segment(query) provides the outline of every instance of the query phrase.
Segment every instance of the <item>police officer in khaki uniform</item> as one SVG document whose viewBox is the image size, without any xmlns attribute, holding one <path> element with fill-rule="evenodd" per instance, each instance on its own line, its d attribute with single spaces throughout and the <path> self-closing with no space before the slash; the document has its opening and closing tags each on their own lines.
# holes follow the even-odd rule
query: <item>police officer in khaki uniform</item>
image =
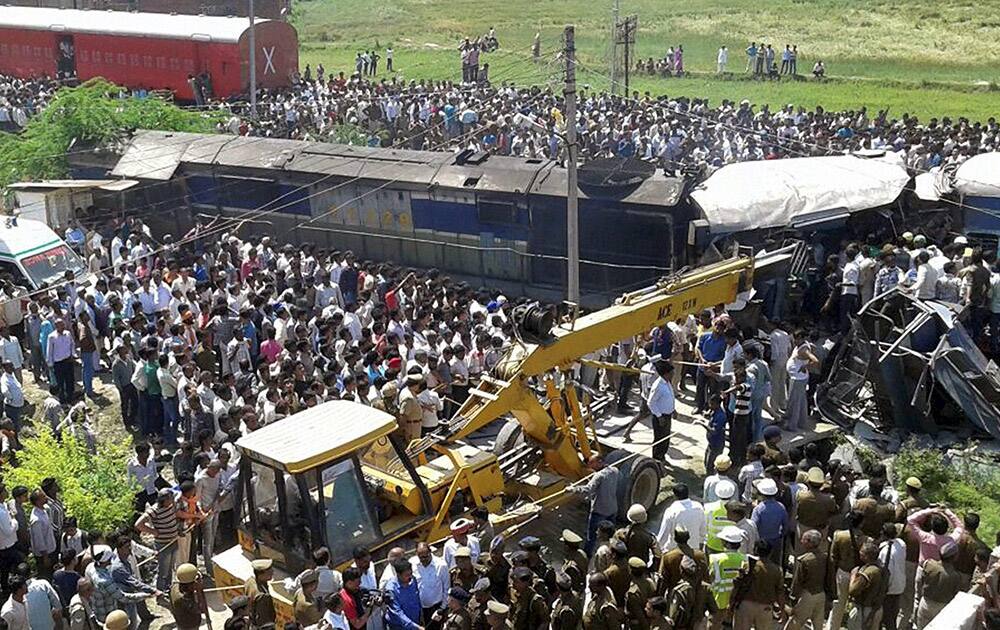
<svg viewBox="0 0 1000 630">
<path fill-rule="evenodd" d="M 250 604 L 250 621 L 252 626 L 257 627 L 275 623 L 276 616 L 274 603 L 269 590 L 269 583 L 273 576 L 273 561 L 269 559 L 256 559 L 251 562 L 254 574 L 253 578 L 247 580 L 244 589 L 244 594 L 248 597 Z"/>
<path fill-rule="evenodd" d="M 508 559 L 504 556 L 505 542 L 502 535 L 496 535 L 490 543 L 489 554 L 481 557 L 480 569 L 482 574 L 489 579 L 492 598 L 502 603 L 509 602 L 509 578 L 512 567 Z"/>
<path fill-rule="evenodd" d="M 784 588 L 783 573 L 779 566 L 770 560 L 772 554 L 771 545 L 767 542 L 762 540 L 757 542 L 755 553 L 758 559 L 751 563 L 749 558 L 740 580 L 747 580 L 748 587 L 744 590 L 738 587 L 736 592 L 744 591 L 735 609 L 733 626 L 734 630 L 748 630 L 753 627 L 757 630 L 769 630 L 774 627 L 773 612 L 775 606 L 783 606 Z"/>
<path fill-rule="evenodd" d="M 679 527 L 674 530 L 674 540 L 677 546 L 662 556 L 659 567 L 659 592 L 667 596 L 680 580 L 680 565 L 684 557 L 690 557 L 701 568 L 700 579 L 707 579 L 708 560 L 704 552 L 693 548 L 689 545 L 690 534 L 686 529 Z"/>
<path fill-rule="evenodd" d="M 572 588 L 578 592 L 583 592 L 586 582 L 587 570 L 589 562 L 586 555 L 581 548 L 584 539 L 570 529 L 563 529 L 560 540 L 564 543 L 564 551 L 566 559 L 561 570 L 572 580 Z"/>
<path fill-rule="evenodd" d="M 700 630 L 704 627 L 706 614 L 715 619 L 719 614 L 719 610 L 714 598 L 699 578 L 700 568 L 692 558 L 684 557 L 680 563 L 681 580 L 673 590 L 670 597 L 668 607 L 668 615 L 673 624 L 673 630 Z"/>
<path fill-rule="evenodd" d="M 514 630 L 513 622 L 508 619 L 510 611 L 510 607 L 506 604 L 491 599 L 487 604 L 487 620 L 490 630 Z"/>
<path fill-rule="evenodd" d="M 668 601 L 662 597 L 656 596 L 647 601 L 646 606 L 646 614 L 649 626 L 649 630 L 673 630 L 673 625 L 672 621 L 667 617 L 668 611 Z"/>
<path fill-rule="evenodd" d="M 790 592 L 793 604 L 789 611 L 790 619 L 784 630 L 797 630 L 803 627 L 807 621 L 811 621 L 813 629 L 821 629 L 825 620 L 825 606 L 826 602 L 825 585 L 828 573 L 827 566 L 827 556 L 820 548 L 823 536 L 818 530 L 813 529 L 805 532 L 801 535 L 800 545 L 804 552 L 795 559 L 792 582 Z"/>
<path fill-rule="evenodd" d="M 127 613 L 119 609 L 116 609 L 109 612 L 107 615 L 103 626 L 104 630 L 129 630 L 131 623 Z"/>
<path fill-rule="evenodd" d="M 471 614 L 471 620 L 472 630 L 488 630 L 487 613 L 487 605 L 490 600 L 491 594 L 491 584 L 489 578 L 480 577 L 470 591 L 472 598 L 468 605 L 468 608 Z"/>
<path fill-rule="evenodd" d="M 881 627 L 882 605 L 888 584 L 888 572 L 878 563 L 878 548 L 874 541 L 868 540 L 860 550 L 861 565 L 852 572 L 849 587 L 849 595 L 852 605 L 847 625 L 849 630 L 864 630 Z"/>
<path fill-rule="evenodd" d="M 201 581 L 201 575 L 196 566 L 185 562 L 176 569 L 176 581 L 170 589 L 170 599 L 171 609 L 178 630 L 195 630 L 200 627 L 203 619 L 208 619 L 208 612 Z"/>
<path fill-rule="evenodd" d="M 807 474 L 807 486 L 798 492 L 795 514 L 798 530 L 797 535 L 800 541 L 803 535 L 810 530 L 817 530 L 823 539 L 826 538 L 832 518 L 839 512 L 839 508 L 832 494 L 822 491 L 825 481 L 825 474 L 819 467 L 812 467 Z"/>
<path fill-rule="evenodd" d="M 315 570 L 309 569 L 299 575 L 300 588 L 294 599 L 294 619 L 303 627 L 317 624 L 322 617 L 318 603 L 314 597 L 314 593 L 318 585 L 318 575 Z"/>
<path fill-rule="evenodd" d="M 623 540 L 614 539 L 610 542 L 613 555 L 613 560 L 611 565 L 602 573 L 607 577 L 608 585 L 613 595 L 616 604 L 623 609 L 625 602 L 625 596 L 631 583 L 631 579 L 626 546 Z"/>
<path fill-rule="evenodd" d="M 536 592 L 533 586 L 534 576 L 530 568 L 522 566 L 514 569 L 511 573 L 511 583 L 512 587 L 511 600 L 511 620 L 515 630 L 537 630 L 547 628 L 549 620 L 549 610 L 544 598 Z"/>
<path fill-rule="evenodd" d="M 859 528 L 863 516 L 860 512 L 852 511 L 847 515 L 845 523 L 849 529 L 835 531 L 831 542 L 828 565 L 828 584 L 835 584 L 836 588 L 833 605 L 828 618 L 828 628 L 840 628 L 847 607 L 850 576 L 853 569 L 860 564 L 860 552 L 861 546 L 870 539 Z"/>
<path fill-rule="evenodd" d="M 426 382 L 422 374 L 406 374 L 406 386 L 399 394 L 398 402 L 399 412 L 398 421 L 406 443 L 421 437 L 421 426 L 423 414 L 422 408 L 417 398 L 417 395 Z"/>
<path fill-rule="evenodd" d="M 864 534 L 871 538 L 878 538 L 881 534 L 883 525 L 887 522 L 894 522 L 896 515 L 895 505 L 883 499 L 883 492 L 886 480 L 874 477 L 869 480 L 869 495 L 857 500 L 854 509 L 862 513 L 863 517 L 859 527 Z"/>
<path fill-rule="evenodd" d="M 940 551 L 941 560 L 929 559 L 924 563 L 921 581 L 921 596 L 918 607 L 916 619 L 916 628 L 920 630 L 930 623 L 937 615 L 959 592 L 962 578 L 954 563 L 959 550 L 955 542 L 950 541 L 942 545 Z"/>
<path fill-rule="evenodd" d="M 555 571 L 540 555 L 542 545 L 540 539 L 534 536 L 525 536 L 519 542 L 520 549 L 527 553 L 527 566 L 544 584 L 545 590 L 538 589 L 539 593 L 549 601 L 556 590 L 555 577 Z"/>
<path fill-rule="evenodd" d="M 583 601 L 574 590 L 573 580 L 564 572 L 556 573 L 557 597 L 552 606 L 551 625 L 552 630 L 577 630 L 582 622 L 583 610 Z"/>
<path fill-rule="evenodd" d="M 434 613 L 434 620 L 438 623 L 442 623 L 443 630 L 471 630 L 472 618 L 467 606 L 471 598 L 470 593 L 462 587 L 454 586 L 448 591 L 446 610 L 439 610 Z"/>
<path fill-rule="evenodd" d="M 638 557 L 631 557 L 628 562 L 630 571 L 631 582 L 625 597 L 625 609 L 628 626 L 631 630 L 648 630 L 648 622 L 645 612 L 645 603 L 652 597 L 656 595 L 656 585 L 654 580 L 647 575 L 647 567 L 644 561 Z"/>
<path fill-rule="evenodd" d="M 471 557 L 471 550 L 467 547 L 463 546 L 458 548 L 454 553 L 455 566 L 449 571 L 450 581 L 451 585 L 460 587 L 466 591 L 471 593 L 471 590 L 481 575 L 473 565 Z"/>
<path fill-rule="evenodd" d="M 922 483 L 919 478 L 912 476 L 905 480 L 906 497 L 902 499 L 900 503 L 906 512 L 903 516 L 907 516 L 919 510 L 927 508 L 930 504 L 922 494 Z"/>
<path fill-rule="evenodd" d="M 595 573 L 590 575 L 588 584 L 591 595 L 584 610 L 583 619 L 583 630 L 624 630 L 624 617 L 614 601 L 607 576 L 603 573 Z"/>
<path fill-rule="evenodd" d="M 656 566 L 654 561 L 659 558 L 660 554 L 659 546 L 655 537 L 645 526 L 648 518 L 645 508 L 640 504 L 634 504 L 627 511 L 628 526 L 620 529 L 616 532 L 615 536 L 624 541 L 626 545 L 629 557 L 639 557 L 649 566 Z"/>
</svg>

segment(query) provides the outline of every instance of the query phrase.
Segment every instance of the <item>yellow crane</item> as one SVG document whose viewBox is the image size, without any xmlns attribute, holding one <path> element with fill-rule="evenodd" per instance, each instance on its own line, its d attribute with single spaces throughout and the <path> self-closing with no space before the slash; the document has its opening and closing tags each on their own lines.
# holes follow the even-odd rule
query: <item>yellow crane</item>
<svg viewBox="0 0 1000 630">
<path fill-rule="evenodd" d="M 257 430 L 236 443 L 240 455 L 237 514 L 241 544 L 215 557 L 215 576 L 218 584 L 241 584 L 252 576 L 248 554 L 273 558 L 293 572 L 303 565 L 311 549 L 326 545 L 337 562 L 349 563 L 352 549 L 360 544 L 377 553 L 389 547 L 445 538 L 450 521 L 479 505 L 500 513 L 504 496 L 526 495 L 542 503 L 587 474 L 586 460 L 602 448 L 572 383 L 571 370 L 587 354 L 716 305 L 732 302 L 752 285 L 753 259 L 739 255 L 664 279 L 647 288 L 622 295 L 611 306 L 577 318 L 574 313 L 556 325 L 551 311 L 536 304 L 519 307 L 511 314 L 518 334 L 490 375 L 485 375 L 451 420 L 433 434 L 404 446 L 393 434 L 396 424 L 393 416 L 355 403 L 333 400 Z M 659 490 L 659 471 L 649 457 L 631 457 L 621 490 L 622 504 L 641 503 L 650 508 Z M 508 420 L 498 435 L 495 453 L 487 452 L 463 441 L 471 434 L 502 418 Z"/>
</svg>

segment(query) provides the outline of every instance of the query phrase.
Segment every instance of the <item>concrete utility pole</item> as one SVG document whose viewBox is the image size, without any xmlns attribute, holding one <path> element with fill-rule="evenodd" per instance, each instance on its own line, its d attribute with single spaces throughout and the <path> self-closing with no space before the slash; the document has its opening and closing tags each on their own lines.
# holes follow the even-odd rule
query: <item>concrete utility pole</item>
<svg viewBox="0 0 1000 630">
<path fill-rule="evenodd" d="M 577 167 L 576 115 L 575 35 L 573 26 L 565 26 L 565 37 L 564 57 L 566 61 L 566 75 L 564 88 L 567 156 L 567 300 L 578 304 L 580 300 L 579 267 L 578 202 Z"/>
<path fill-rule="evenodd" d="M 618 39 L 619 24 L 620 0 L 614 0 L 612 13 L 611 44 L 610 69 L 610 75 L 611 83 L 610 90 L 612 94 L 616 94 L 618 85 L 617 74 L 617 61 Z"/>
<path fill-rule="evenodd" d="M 257 116 L 256 73 L 256 52 L 255 29 L 255 17 L 254 0 L 248 0 L 249 4 L 249 35 L 248 39 L 249 53 L 250 110 L 252 118 L 256 120 Z"/>
</svg>

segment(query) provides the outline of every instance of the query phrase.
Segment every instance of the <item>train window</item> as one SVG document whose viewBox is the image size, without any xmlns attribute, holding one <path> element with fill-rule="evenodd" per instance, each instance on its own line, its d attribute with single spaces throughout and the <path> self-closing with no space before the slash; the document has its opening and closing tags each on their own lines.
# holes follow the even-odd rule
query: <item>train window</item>
<svg viewBox="0 0 1000 630">
<path fill-rule="evenodd" d="M 478 205 L 479 215 L 479 221 L 482 223 L 505 224 L 517 224 L 517 209 L 515 204 L 505 202 L 480 200 Z"/>
<path fill-rule="evenodd" d="M 158 57 L 156 57 L 156 67 L 159 69 L 166 69 L 166 58 L 162 56 Z"/>
<path fill-rule="evenodd" d="M 144 67 L 149 68 L 153 67 L 153 59 L 152 57 L 147 55 L 143 57 L 143 63 Z"/>
<path fill-rule="evenodd" d="M 0 55 L 6 56 L 8 54 L 8 50 L 9 48 L 7 44 L 0 44 Z"/>
<path fill-rule="evenodd" d="M 42 55 L 42 51 L 41 47 L 34 47 L 33 51 L 36 58 L 40 58 Z"/>
<path fill-rule="evenodd" d="M 188 58 L 189 59 L 184 59 L 184 70 L 192 74 L 194 70 L 194 63 L 192 59 Z"/>
<path fill-rule="evenodd" d="M 104 55 L 104 62 L 106 65 L 110 65 L 114 63 L 114 53 L 110 52 L 105 52 Z"/>
<path fill-rule="evenodd" d="M 129 59 L 130 66 L 137 67 L 140 65 L 140 56 L 137 54 L 130 54 Z"/>
<path fill-rule="evenodd" d="M 127 65 L 127 58 L 125 53 L 118 53 L 117 56 L 117 64 L 122 66 Z"/>
<path fill-rule="evenodd" d="M 171 71 L 172 70 L 179 70 L 180 66 L 180 64 L 179 60 L 175 57 L 171 57 L 169 61 Z"/>
</svg>

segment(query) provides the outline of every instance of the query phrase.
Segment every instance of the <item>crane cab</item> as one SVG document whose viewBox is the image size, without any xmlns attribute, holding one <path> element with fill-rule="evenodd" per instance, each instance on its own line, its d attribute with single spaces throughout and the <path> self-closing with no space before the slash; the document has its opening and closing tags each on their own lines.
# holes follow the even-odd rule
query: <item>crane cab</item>
<svg viewBox="0 0 1000 630">
<path fill-rule="evenodd" d="M 280 570 L 293 575 L 301 570 L 314 550 L 325 545 L 337 565 L 349 566 L 354 548 L 363 547 L 376 554 L 387 547 L 447 537 L 449 522 L 480 504 L 499 511 L 503 483 L 495 456 L 467 445 L 440 446 L 435 453 L 412 462 L 394 432 L 399 428 L 392 414 L 349 401 L 329 401 L 259 429 L 237 441 L 236 448 L 240 457 L 235 491 L 238 545 L 213 557 L 215 581 L 221 586 L 243 586 L 253 575 L 250 563 L 253 558 L 272 558 Z M 282 593 L 272 593 L 280 602 Z"/>
</svg>

